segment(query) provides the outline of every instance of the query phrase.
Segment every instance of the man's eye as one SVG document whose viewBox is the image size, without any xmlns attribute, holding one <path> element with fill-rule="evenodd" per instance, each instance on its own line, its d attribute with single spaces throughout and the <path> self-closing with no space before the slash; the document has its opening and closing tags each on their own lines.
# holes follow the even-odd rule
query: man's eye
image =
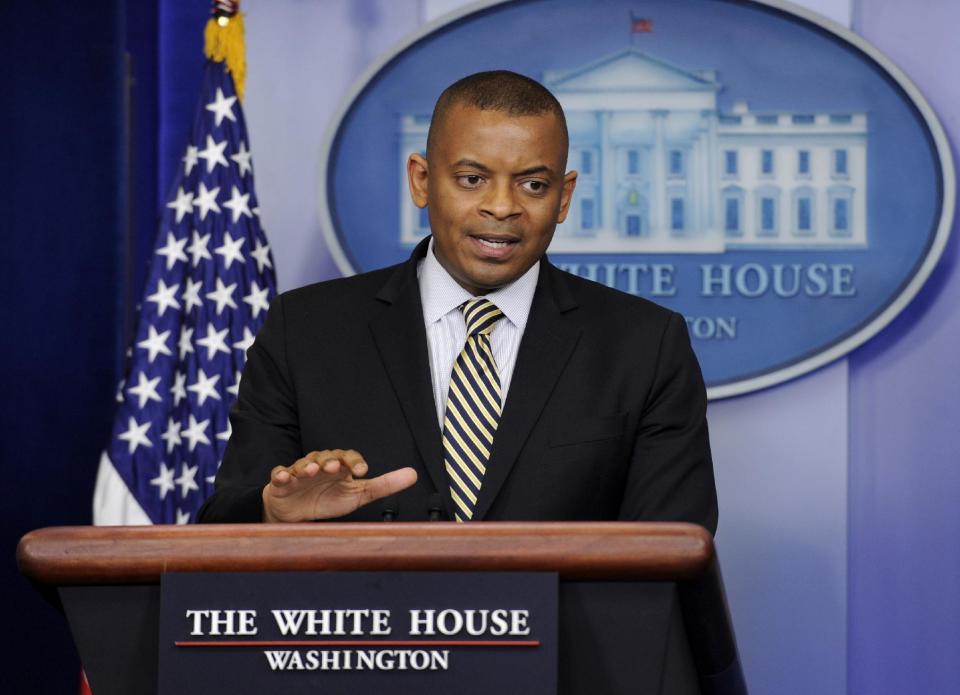
<svg viewBox="0 0 960 695">
<path fill-rule="evenodd" d="M 474 188 L 478 186 L 482 183 L 483 179 L 480 175 L 472 174 L 458 176 L 459 183 L 464 186 L 470 188 Z"/>
<path fill-rule="evenodd" d="M 541 194 L 546 191 L 548 186 L 545 182 L 538 180 L 529 180 L 522 183 L 524 189 L 531 193 L 537 194 Z"/>
</svg>

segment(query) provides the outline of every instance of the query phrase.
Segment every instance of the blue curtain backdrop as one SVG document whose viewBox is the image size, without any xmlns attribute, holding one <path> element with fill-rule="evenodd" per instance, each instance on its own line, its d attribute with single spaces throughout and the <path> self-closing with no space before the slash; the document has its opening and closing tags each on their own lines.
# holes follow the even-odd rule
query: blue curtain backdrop
<svg viewBox="0 0 960 695">
<path fill-rule="evenodd" d="M 203 28 L 210 6 L 201 0 L 184 2 L 102 0 L 81 3 L 17 0 L 0 3 L 0 28 L 4 50 L 0 119 L 0 206 L 4 222 L 0 252 L 0 359 L 4 395 L 0 401 L 0 450 L 4 487 L 0 525 L 6 557 L 0 578 L 6 639 L 0 657 L 6 692 L 76 693 L 80 666 L 64 619 L 17 573 L 13 551 L 21 535 L 36 527 L 89 523 L 96 462 L 108 436 L 134 302 L 141 292 L 160 208 L 191 122 L 202 72 Z"/>
</svg>

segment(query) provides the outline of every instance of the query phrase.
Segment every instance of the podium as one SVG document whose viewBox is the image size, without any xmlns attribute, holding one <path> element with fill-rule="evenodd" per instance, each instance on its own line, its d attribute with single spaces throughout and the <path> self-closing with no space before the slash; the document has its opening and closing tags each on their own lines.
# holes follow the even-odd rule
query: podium
<svg viewBox="0 0 960 695">
<path fill-rule="evenodd" d="M 94 695 L 156 693 L 161 574 L 168 572 L 385 572 L 557 572 L 559 577 L 559 693 L 563 695 L 636 693 L 745 695 L 746 691 L 712 537 L 700 526 L 678 523 L 593 522 L 488 522 L 472 524 L 388 522 L 120 527 L 55 527 L 30 532 L 21 539 L 17 551 L 18 566 L 48 598 L 63 607 Z"/>
</svg>

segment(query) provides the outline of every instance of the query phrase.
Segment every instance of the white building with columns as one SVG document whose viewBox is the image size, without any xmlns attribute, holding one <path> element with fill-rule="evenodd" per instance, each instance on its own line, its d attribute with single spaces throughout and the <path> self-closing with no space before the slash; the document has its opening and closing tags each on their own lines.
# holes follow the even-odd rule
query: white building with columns
<svg viewBox="0 0 960 695">
<path fill-rule="evenodd" d="M 780 250 L 863 248 L 867 247 L 866 186 L 867 117 L 865 113 L 751 112 L 745 102 L 736 102 L 730 114 L 718 112 L 717 95 L 722 88 L 714 71 L 689 71 L 630 48 L 574 70 L 545 72 L 541 80 L 555 94 L 566 112 L 570 137 L 568 168 L 580 172 L 568 221 L 558 227 L 550 253 L 717 253 L 736 248 Z M 400 136 L 401 236 L 404 243 L 413 244 L 429 232 L 426 212 L 414 207 L 406 190 L 405 162 L 410 153 L 424 151 L 430 116 L 403 115 Z"/>
</svg>

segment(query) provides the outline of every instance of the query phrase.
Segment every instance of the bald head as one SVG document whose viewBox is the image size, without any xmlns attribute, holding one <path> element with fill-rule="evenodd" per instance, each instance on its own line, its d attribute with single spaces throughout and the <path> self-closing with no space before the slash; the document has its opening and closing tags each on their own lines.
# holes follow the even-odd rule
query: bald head
<svg viewBox="0 0 960 695">
<path fill-rule="evenodd" d="M 568 145 L 568 135 L 565 117 L 561 106 L 553 94 L 542 85 L 534 80 L 514 72 L 502 70 L 477 73 L 467 76 L 450 85 L 439 97 L 434 108 L 427 140 L 427 160 L 440 132 L 445 126 L 448 114 L 454 105 L 462 105 L 483 110 L 499 111 L 511 116 L 533 116 L 552 114 L 557 118 L 563 132 L 563 155 L 565 164 Z"/>
</svg>

